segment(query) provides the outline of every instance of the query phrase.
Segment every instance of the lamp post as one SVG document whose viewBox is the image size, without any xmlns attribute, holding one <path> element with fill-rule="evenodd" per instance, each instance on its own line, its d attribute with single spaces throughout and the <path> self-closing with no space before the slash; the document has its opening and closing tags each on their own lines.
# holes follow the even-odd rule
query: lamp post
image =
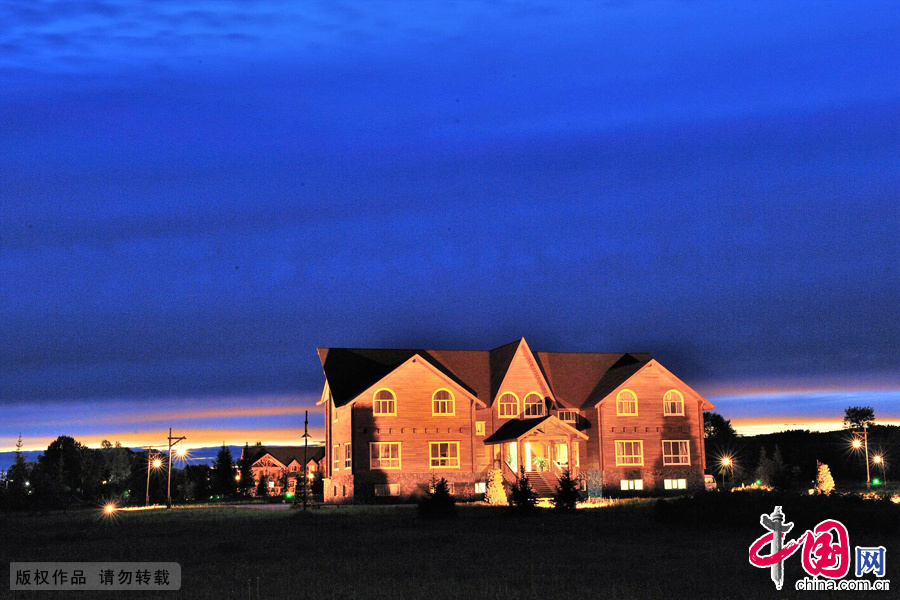
<svg viewBox="0 0 900 600">
<path fill-rule="evenodd" d="M 880 466 L 882 470 L 882 483 L 886 486 L 886 481 L 885 462 L 882 454 L 878 454 L 873 457 L 872 462 Z"/>
<path fill-rule="evenodd" d="M 732 476 L 732 484 L 733 482 L 733 458 L 726 456 L 721 459 L 721 465 L 723 469 L 727 469 L 731 472 Z M 725 486 L 725 475 L 723 470 L 723 489 Z"/>
<path fill-rule="evenodd" d="M 861 441 L 859 437 L 855 437 L 851 444 L 854 449 L 859 449 L 863 447 L 865 452 L 865 456 L 867 479 L 867 491 L 871 489 L 871 482 L 868 446 L 867 435 L 867 424 L 863 423 L 863 438 Z"/>
<path fill-rule="evenodd" d="M 158 469 L 162 466 L 162 462 L 158 455 L 154 459 L 152 452 L 152 446 L 148 446 L 148 459 L 147 474 L 146 495 L 145 506 L 149 506 L 150 498 L 149 488 L 150 484 L 150 475 L 151 469 Z"/>
<path fill-rule="evenodd" d="M 169 428 L 168 443 L 168 470 L 167 493 L 167 509 L 171 509 L 171 477 L 172 455 L 172 449 L 173 445 L 187 438 L 183 436 L 174 438 L 172 434 L 172 427 Z"/>
<path fill-rule="evenodd" d="M 308 468 L 308 441 L 309 437 L 308 430 L 308 410 L 306 410 L 304 420 L 304 432 L 303 436 L 304 442 L 304 463 L 302 467 L 302 479 L 303 483 L 302 502 L 303 509 L 306 510 L 308 501 L 307 496 L 310 491 L 309 489 Z"/>
</svg>

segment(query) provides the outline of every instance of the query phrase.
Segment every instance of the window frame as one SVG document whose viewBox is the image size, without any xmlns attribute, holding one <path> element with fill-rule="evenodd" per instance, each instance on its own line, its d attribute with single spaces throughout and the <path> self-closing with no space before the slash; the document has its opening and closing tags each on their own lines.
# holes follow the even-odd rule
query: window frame
<svg viewBox="0 0 900 600">
<path fill-rule="evenodd" d="M 545 415 L 546 409 L 544 398 L 537 392 L 530 392 L 523 397 L 522 415 L 526 418 L 531 418 L 540 417 Z M 529 405 L 532 407 L 537 406 L 539 410 L 539 414 L 529 414 Z M 538 402 L 528 402 L 528 398 L 534 396 L 538 398 Z"/>
<path fill-rule="evenodd" d="M 664 490 L 687 490 L 687 482 L 686 478 L 665 478 L 664 481 Z"/>
<path fill-rule="evenodd" d="M 685 403 L 683 394 L 676 389 L 669 389 L 663 396 L 663 416 L 685 416 Z M 680 412 L 669 412 L 669 405 L 671 401 L 667 400 L 666 397 L 673 393 L 677 395 L 680 406 Z"/>
<path fill-rule="evenodd" d="M 622 466 L 631 467 L 644 465 L 643 440 L 614 440 L 615 448 L 615 452 L 616 466 Z M 625 448 L 624 444 L 638 444 L 639 452 L 638 454 L 625 454 L 624 450 Z M 639 457 L 639 462 L 623 462 L 625 458 L 630 458 L 633 460 L 634 457 Z M 622 448 L 623 452 L 620 453 L 620 448 L 619 444 L 623 444 Z"/>
<path fill-rule="evenodd" d="M 395 392 L 391 389 L 383 386 L 374 392 L 372 398 L 372 404 L 373 416 L 396 416 L 397 412 L 396 411 L 397 397 Z M 392 410 L 388 411 L 379 411 L 378 408 L 379 403 L 384 403 L 386 402 L 390 403 Z M 390 399 L 380 399 L 376 397 L 382 392 L 387 392 L 391 394 L 392 398 Z"/>
<path fill-rule="evenodd" d="M 336 471 L 340 470 L 341 459 L 340 454 L 340 444 L 332 444 L 332 471 Z"/>
<path fill-rule="evenodd" d="M 630 389 L 622 389 L 617 393 L 616 400 L 616 416 L 638 416 L 638 398 L 636 393 Z M 627 393 L 631 394 L 633 396 L 634 412 L 624 412 L 622 409 L 622 396 Z"/>
<path fill-rule="evenodd" d="M 388 441 L 386 442 L 369 442 L 369 466 L 370 470 L 397 470 L 401 468 L 402 462 L 402 449 L 401 442 Z M 397 450 L 397 457 L 381 458 L 381 447 L 387 447 L 396 446 Z M 374 447 L 379 447 L 379 459 L 373 458 L 372 452 Z M 392 462 L 396 460 L 396 466 L 382 465 L 384 461 Z M 374 464 L 377 460 L 378 464 Z"/>
<path fill-rule="evenodd" d="M 499 418 L 517 418 L 521 412 L 520 408 L 521 406 L 520 400 L 514 392 L 502 392 L 498 397 L 498 414 Z M 515 399 L 515 414 L 503 414 L 503 408 L 504 404 L 508 405 L 512 405 L 512 402 L 503 402 L 503 398 L 508 395 Z"/>
<path fill-rule="evenodd" d="M 578 423 L 579 411 L 575 410 L 567 409 L 557 410 L 557 418 L 566 423 Z M 564 415 L 571 415 L 571 418 L 564 418 L 563 414 Z"/>
<path fill-rule="evenodd" d="M 344 469 L 352 469 L 352 446 L 351 442 L 344 442 Z"/>
<path fill-rule="evenodd" d="M 690 466 L 691 462 L 690 451 L 690 440 L 676 439 L 678 440 L 662 440 L 663 466 Z M 679 444 L 679 450 L 680 448 L 680 444 L 685 444 L 686 454 L 674 454 L 671 453 L 667 454 L 666 449 L 666 444 Z M 668 460 L 672 457 L 681 457 L 684 456 L 687 462 L 671 462 Z"/>
<path fill-rule="evenodd" d="M 400 497 L 400 483 L 387 483 L 379 484 L 373 484 L 373 492 L 375 497 Z"/>
<path fill-rule="evenodd" d="M 461 469 L 460 441 L 429 441 L 429 467 L 432 469 Z M 448 455 L 445 459 L 440 456 L 440 446 L 446 443 L 448 450 Z M 435 461 L 452 461 L 455 460 L 455 464 L 435 464 Z M 455 448 L 455 457 L 450 456 L 450 448 Z M 438 457 L 434 456 L 433 451 L 436 446 L 438 449 Z"/>
<path fill-rule="evenodd" d="M 475 436 L 485 436 L 486 426 L 486 421 L 475 421 Z"/>
<path fill-rule="evenodd" d="M 620 487 L 622 491 L 644 491 L 643 480 L 644 479 L 640 478 L 638 479 L 620 479 Z"/>
<path fill-rule="evenodd" d="M 455 396 L 452 391 L 445 387 L 436 389 L 432 396 L 432 416 L 455 416 Z M 450 412 L 439 412 L 435 411 L 437 402 L 449 402 Z M 450 395 L 450 399 L 436 399 L 435 396 L 442 391 L 446 392 Z"/>
</svg>

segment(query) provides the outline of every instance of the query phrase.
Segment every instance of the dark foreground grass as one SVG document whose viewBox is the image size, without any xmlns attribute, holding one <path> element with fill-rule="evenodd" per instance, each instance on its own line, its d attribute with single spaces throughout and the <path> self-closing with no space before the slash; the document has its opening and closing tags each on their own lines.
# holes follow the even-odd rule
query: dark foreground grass
<svg viewBox="0 0 900 600">
<path fill-rule="evenodd" d="M 795 592 L 791 586 L 802 574 L 798 555 L 789 560 L 784 591 L 777 594 L 767 571 L 748 565 L 747 548 L 762 531 L 755 516 L 749 524 L 721 519 L 708 523 L 697 523 L 690 506 L 659 511 L 652 502 L 559 514 L 546 511 L 534 517 L 513 517 L 504 509 L 463 505 L 454 521 L 420 521 L 413 507 L 353 507 L 295 511 L 269 511 L 229 507 L 122 513 L 111 521 L 87 512 L 33 516 L 0 516 L 0 560 L 8 566 L 9 561 L 176 561 L 182 564 L 182 592 L 117 594 L 109 592 L 10 593 L 4 580 L 0 592 L 16 598 L 257 598 L 257 576 L 261 599 L 301 598 L 320 599 L 343 598 L 483 598 L 487 599 L 552 598 L 759 598 L 830 597 L 824 593 Z M 900 578 L 898 533 L 869 528 L 857 536 L 851 528 L 851 544 L 888 547 L 888 577 Z M 862 598 L 867 594 L 846 591 L 833 597 Z M 896 592 L 883 592 L 870 595 L 887 599 Z M 798 528 L 811 526 L 797 517 Z M 683 508 L 689 514 L 682 520 L 678 514 Z"/>
</svg>

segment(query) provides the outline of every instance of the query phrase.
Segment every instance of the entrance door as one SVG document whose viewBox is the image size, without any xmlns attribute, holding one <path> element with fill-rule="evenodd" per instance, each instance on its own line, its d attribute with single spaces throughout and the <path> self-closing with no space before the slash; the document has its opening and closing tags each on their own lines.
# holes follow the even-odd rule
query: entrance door
<svg viewBox="0 0 900 600">
<path fill-rule="evenodd" d="M 559 464 L 564 466 L 568 464 L 569 460 L 568 457 L 568 445 L 564 442 L 556 442 L 555 447 L 556 462 Z"/>
</svg>

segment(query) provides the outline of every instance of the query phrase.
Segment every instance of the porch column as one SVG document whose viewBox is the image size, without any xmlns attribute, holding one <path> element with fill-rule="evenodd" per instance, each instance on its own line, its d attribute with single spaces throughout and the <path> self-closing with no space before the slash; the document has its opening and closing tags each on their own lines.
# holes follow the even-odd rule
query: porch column
<svg viewBox="0 0 900 600">
<path fill-rule="evenodd" d="M 520 438 L 516 440 L 517 448 L 517 453 L 518 457 L 517 466 L 517 475 L 524 465 L 526 473 L 528 470 L 528 465 L 525 465 L 525 459 L 524 446 Z"/>
<path fill-rule="evenodd" d="M 568 469 L 572 477 L 576 476 L 574 469 L 573 451 L 572 444 L 572 436 L 567 434 L 567 459 Z"/>
</svg>

